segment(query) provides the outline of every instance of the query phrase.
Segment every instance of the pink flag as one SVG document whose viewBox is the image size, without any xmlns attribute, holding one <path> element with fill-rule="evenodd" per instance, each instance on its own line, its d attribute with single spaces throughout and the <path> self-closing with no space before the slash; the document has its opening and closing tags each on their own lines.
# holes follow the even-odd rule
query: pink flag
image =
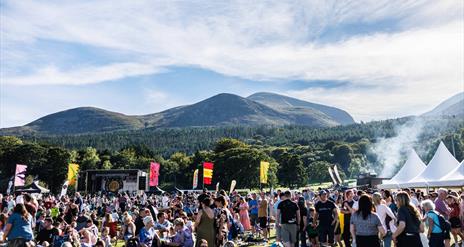
<svg viewBox="0 0 464 247">
<path fill-rule="evenodd" d="M 27 167 L 26 165 L 18 164 L 17 163 L 16 168 L 15 175 L 14 186 L 24 186 L 25 184 L 26 173 Z"/>
<path fill-rule="evenodd" d="M 158 186 L 158 181 L 160 165 L 159 163 L 151 162 L 150 165 L 150 175 L 149 186 Z"/>
</svg>

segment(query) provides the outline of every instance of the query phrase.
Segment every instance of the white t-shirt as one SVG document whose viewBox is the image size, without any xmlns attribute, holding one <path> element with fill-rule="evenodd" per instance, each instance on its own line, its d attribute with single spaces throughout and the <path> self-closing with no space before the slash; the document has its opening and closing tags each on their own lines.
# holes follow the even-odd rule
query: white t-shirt
<svg viewBox="0 0 464 247">
<path fill-rule="evenodd" d="M 383 227 L 385 230 L 385 231 L 387 230 L 386 223 L 386 218 L 387 214 L 389 216 L 396 221 L 396 217 L 395 216 L 389 207 L 383 204 L 381 204 L 376 206 L 376 212 L 380 219 Z M 390 229 L 393 229 L 391 228 L 393 221 L 390 221 Z M 393 233 L 393 230 L 392 231 Z"/>
<path fill-rule="evenodd" d="M 411 197 L 411 202 L 415 207 L 419 208 L 420 203 L 419 202 L 417 198 L 415 197 Z"/>
</svg>

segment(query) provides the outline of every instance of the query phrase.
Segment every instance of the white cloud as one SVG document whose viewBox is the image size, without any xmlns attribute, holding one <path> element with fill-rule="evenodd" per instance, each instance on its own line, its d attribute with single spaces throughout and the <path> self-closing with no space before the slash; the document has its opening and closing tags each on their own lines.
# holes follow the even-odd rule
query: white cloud
<svg viewBox="0 0 464 247">
<path fill-rule="evenodd" d="M 61 84 L 70 85 L 77 85 L 97 83 L 105 81 L 115 80 L 127 77 L 151 74 L 163 71 L 163 69 L 153 64 L 125 63 L 120 63 L 116 64 L 112 64 L 101 66 L 96 66 L 70 69 L 69 71 L 62 71 L 54 66 L 43 67 L 35 73 L 31 75 L 10 77 L 4 80 L 7 84 L 20 85 L 37 85 L 50 84 L 57 85 Z"/>
<path fill-rule="evenodd" d="M 351 112 L 358 119 L 368 119 L 419 113 L 458 91 L 464 90 L 464 37 L 463 26 L 464 4 L 460 1 L 309 1 L 305 3 L 298 1 L 238 1 L 224 2 L 198 1 L 194 2 L 182 1 L 175 2 L 149 1 L 89 1 L 50 3 L 23 0 L 7 2 L 2 15 L 1 37 L 2 41 L 0 62 L 5 66 L 1 74 L 1 82 L 7 84 L 87 84 L 133 76 L 157 73 L 165 66 L 199 66 L 227 75 L 257 80 L 342 80 L 350 82 L 350 87 L 345 89 L 310 89 L 286 94 L 339 106 Z M 112 62 L 94 67 L 83 65 L 67 66 L 60 64 L 49 64 L 31 54 L 29 60 L 20 55 L 23 46 L 35 47 L 38 40 L 50 40 L 74 43 L 131 54 L 126 62 Z M 343 29 L 343 25 L 375 25 L 376 21 L 389 22 L 398 29 L 391 32 L 378 31 L 365 34 L 361 33 L 344 37 L 336 42 L 322 43 L 317 39 L 326 32 L 332 30 Z M 17 73 L 14 68 L 28 66 L 30 73 Z"/>
</svg>

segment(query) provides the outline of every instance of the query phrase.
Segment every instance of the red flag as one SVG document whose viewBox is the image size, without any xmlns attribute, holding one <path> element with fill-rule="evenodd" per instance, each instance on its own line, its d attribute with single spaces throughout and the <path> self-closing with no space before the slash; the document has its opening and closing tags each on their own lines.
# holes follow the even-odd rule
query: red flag
<svg viewBox="0 0 464 247">
<path fill-rule="evenodd" d="M 213 171 L 214 164 L 212 163 L 205 162 L 204 164 L 203 162 L 203 181 L 205 185 L 210 185 L 212 183 L 212 179 Z"/>
<path fill-rule="evenodd" d="M 158 181 L 160 165 L 159 163 L 151 162 L 150 165 L 150 175 L 149 186 L 158 186 Z"/>
</svg>

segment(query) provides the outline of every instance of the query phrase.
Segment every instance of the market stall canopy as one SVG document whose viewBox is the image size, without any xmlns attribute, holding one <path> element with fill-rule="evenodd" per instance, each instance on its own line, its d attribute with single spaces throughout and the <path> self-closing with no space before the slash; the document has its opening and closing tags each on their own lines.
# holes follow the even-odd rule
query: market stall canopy
<svg viewBox="0 0 464 247">
<path fill-rule="evenodd" d="M 448 174 L 437 181 L 431 181 L 429 184 L 434 187 L 460 187 L 464 186 L 464 160 L 463 160 L 458 167 L 457 167 Z"/>
<path fill-rule="evenodd" d="M 425 164 L 417 154 L 413 148 L 409 153 L 406 161 L 402 167 L 397 173 L 396 175 L 389 180 L 384 180 L 382 184 L 377 186 L 378 188 L 383 189 L 390 189 L 399 188 L 399 184 L 405 183 L 414 178 L 417 174 L 423 172 L 427 166 Z"/>
<path fill-rule="evenodd" d="M 448 174 L 459 166 L 459 162 L 455 158 L 447 149 L 443 142 L 440 143 L 433 157 L 424 170 L 424 171 L 409 181 L 405 183 L 401 183 L 398 185 L 402 188 L 411 187 L 426 187 L 430 186 L 429 182 L 437 181 Z"/>
<path fill-rule="evenodd" d="M 15 193 L 47 193 L 51 192 L 47 189 L 43 187 L 38 184 L 38 181 L 34 181 L 34 182 L 28 185 L 21 188 L 19 188 L 15 189 Z"/>
</svg>

